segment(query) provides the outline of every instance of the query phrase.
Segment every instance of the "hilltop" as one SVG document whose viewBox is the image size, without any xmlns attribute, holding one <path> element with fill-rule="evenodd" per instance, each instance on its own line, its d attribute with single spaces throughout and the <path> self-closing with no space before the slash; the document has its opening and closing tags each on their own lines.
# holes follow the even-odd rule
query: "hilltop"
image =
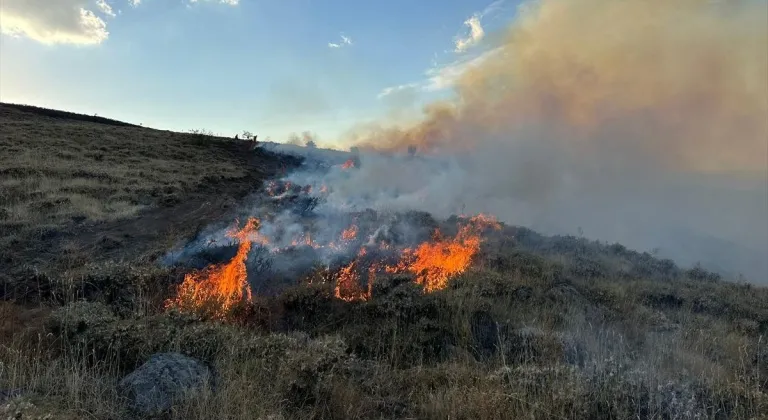
<svg viewBox="0 0 768 420">
<path fill-rule="evenodd" d="M 296 185 L 281 179 L 320 153 L 332 171 L 355 170 L 346 152 L 302 151 L 303 157 L 290 156 L 290 147 L 257 147 L 246 141 L 138 127 L 108 119 L 0 103 L 0 292 L 0 413 L 15 418 L 120 419 L 138 417 L 120 381 L 159 352 L 178 352 L 210 368 L 213 380 L 189 398 L 180 398 L 158 417 L 180 419 L 312 419 L 425 418 L 430 419 L 583 418 L 596 419 L 661 418 L 765 419 L 768 403 L 768 288 L 734 282 L 699 267 L 687 268 L 625 247 L 571 236 L 545 236 L 526 228 L 489 222 L 465 241 L 471 219 L 459 215 L 443 220 L 422 212 L 385 213 L 368 209 L 325 217 L 314 210 L 322 198 L 316 185 Z M 466 251 L 472 262 L 429 291 L 419 264 L 375 272 L 370 288 L 342 298 L 336 287 L 346 269 L 375 256 L 371 243 L 383 238 L 389 241 L 377 251 L 388 258 L 401 247 Z M 213 312 L 192 298 L 193 310 L 167 307 L 191 273 L 203 277 L 235 261 L 241 249 L 247 257 L 241 264 L 255 296 Z M 328 219 L 343 228 L 354 222 L 354 233 L 341 232 L 355 252 L 338 252 L 336 239 L 314 236 L 303 243 L 278 243 L 266 230 L 254 238 L 256 228 L 283 228 L 287 219 L 305 233 L 326 233 Z M 209 245 L 234 226 L 252 236 L 232 234 L 238 243 Z M 323 266 L 313 259 L 297 269 L 295 260 L 331 256 Z M 259 222 L 246 223 L 256 207 L 265 215 Z M 185 258 L 167 258 L 176 249 Z M 280 268 L 288 260 L 293 272 Z"/>
</svg>

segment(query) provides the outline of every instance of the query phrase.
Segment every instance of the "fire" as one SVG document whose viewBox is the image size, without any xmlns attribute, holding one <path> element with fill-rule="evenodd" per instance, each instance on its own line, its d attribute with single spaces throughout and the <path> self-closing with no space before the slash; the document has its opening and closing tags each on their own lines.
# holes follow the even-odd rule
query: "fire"
<svg viewBox="0 0 768 420">
<path fill-rule="evenodd" d="M 368 269 L 369 276 L 368 281 L 368 290 L 364 291 L 360 284 L 359 266 L 361 265 L 361 260 L 366 256 L 367 252 L 366 248 L 361 248 L 356 259 L 354 261 L 340 269 L 337 275 L 336 284 L 334 294 L 336 298 L 349 302 L 360 300 L 366 300 L 370 299 L 373 282 L 377 270 L 375 265 L 371 265 Z"/>
<path fill-rule="evenodd" d="M 440 231 L 436 230 L 432 241 L 422 243 L 416 247 L 404 249 L 400 254 L 399 261 L 392 265 L 373 263 L 368 266 L 367 292 L 362 289 L 359 271 L 367 252 L 366 247 L 361 249 L 356 259 L 338 271 L 335 297 L 346 301 L 367 300 L 371 297 L 372 285 L 378 272 L 386 272 L 391 274 L 410 273 L 416 276 L 415 282 L 423 286 L 426 293 L 444 289 L 450 279 L 466 271 L 480 249 L 483 229 L 500 229 L 500 225 L 494 217 L 481 214 L 468 219 L 468 223 L 460 228 L 456 236 L 452 238 L 444 238 Z"/>
<path fill-rule="evenodd" d="M 360 248 L 354 260 L 337 270 L 333 276 L 335 283 L 334 294 L 336 298 L 349 302 L 370 300 L 376 276 L 381 273 L 397 274 L 408 273 L 415 277 L 414 282 L 421 285 L 426 293 L 437 291 L 446 287 L 450 279 L 466 271 L 479 251 L 484 231 L 488 229 L 499 229 L 500 225 L 492 216 L 479 215 L 469 218 L 461 216 L 456 236 L 445 236 L 439 229 L 435 230 L 432 239 L 410 248 L 400 249 L 387 242 L 371 243 Z M 236 304 L 252 302 L 252 293 L 248 282 L 245 262 L 254 242 L 266 246 L 270 242 L 259 232 L 260 224 L 258 219 L 250 218 L 242 229 L 233 229 L 227 234 L 239 242 L 237 253 L 229 262 L 215 265 L 186 275 L 183 283 L 178 287 L 176 297 L 166 301 L 166 308 L 174 308 L 194 312 L 205 312 L 218 319 L 225 319 Z M 340 233 L 342 244 L 332 242 L 320 244 L 313 241 L 308 231 L 293 240 L 291 246 L 310 246 L 314 248 L 345 249 L 360 235 L 360 226 L 353 224 Z M 285 249 L 272 247 L 270 252 L 280 252 Z"/>
<path fill-rule="evenodd" d="M 291 242 L 291 246 L 293 247 L 297 247 L 303 245 L 317 248 L 320 245 L 315 244 L 312 240 L 311 236 L 308 232 L 307 234 L 303 234 L 299 237 L 292 240 Z"/>
<path fill-rule="evenodd" d="M 292 190 L 293 184 L 289 181 L 284 182 L 274 181 L 270 181 L 266 187 L 266 191 L 269 196 L 277 199 L 281 198 Z"/>
<path fill-rule="evenodd" d="M 342 240 L 346 241 L 350 241 L 354 240 L 357 236 L 358 231 L 358 227 L 355 225 L 351 225 L 350 227 L 344 230 L 341 234 L 341 236 Z"/>
<path fill-rule="evenodd" d="M 259 220 L 255 218 L 250 218 L 242 229 L 229 231 L 228 236 L 238 240 L 239 244 L 236 255 L 227 263 L 217 264 L 197 272 L 187 274 L 183 282 L 177 289 L 177 296 L 166 301 L 165 308 L 175 308 L 186 311 L 201 310 L 210 307 L 214 318 L 225 318 L 229 310 L 238 302 L 252 302 L 252 293 L 248 283 L 245 262 L 254 240 L 263 244 L 267 242 L 265 238 L 258 234 Z"/>
<path fill-rule="evenodd" d="M 342 169 L 350 169 L 355 167 L 355 163 L 353 159 L 351 158 L 342 164 Z"/>
<path fill-rule="evenodd" d="M 414 249 L 404 249 L 400 262 L 395 267 L 387 267 L 387 271 L 391 273 L 408 272 L 416 275 L 416 282 L 424 287 L 425 292 L 431 292 L 445 288 L 450 279 L 466 271 L 480 248 L 481 240 L 481 229 L 488 227 L 499 227 L 498 223 L 490 217 L 480 215 L 470 219 L 470 223 L 461 228 L 455 238 L 444 238 L 440 232 L 436 230 L 433 241 L 423 243 Z"/>
</svg>

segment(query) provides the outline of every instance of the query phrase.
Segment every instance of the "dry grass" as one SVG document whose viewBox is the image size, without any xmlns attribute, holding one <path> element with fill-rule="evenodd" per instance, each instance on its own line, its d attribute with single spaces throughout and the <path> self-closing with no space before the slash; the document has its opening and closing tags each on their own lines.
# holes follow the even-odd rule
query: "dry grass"
<svg viewBox="0 0 768 420">
<path fill-rule="evenodd" d="M 3 216 L 2 226 L 39 224 L 60 226 L 81 218 L 93 221 L 120 219 L 134 215 L 143 208 L 159 205 L 200 184 L 207 177 L 237 178 L 245 175 L 246 170 L 234 154 L 203 144 L 198 136 L 132 127 L 120 127 L 87 122 L 52 119 L 25 112 L 3 105 L 0 129 L 0 146 L 3 150 L 0 160 L 3 176 L 0 182 L 0 212 Z"/>
<path fill-rule="evenodd" d="M 490 239 L 476 262 L 476 268 L 453 280 L 445 290 L 425 295 L 409 281 L 393 277 L 379 279 L 369 302 L 347 303 L 334 299 L 330 285 L 297 286 L 274 298 L 257 297 L 252 305 L 239 306 L 238 325 L 227 325 L 164 312 L 160 304 L 183 273 L 156 267 L 150 251 L 166 249 L 223 213 L 224 207 L 201 206 L 205 201 L 234 200 L 269 171 L 252 169 L 276 157 L 262 156 L 254 163 L 225 140 L 95 122 L 88 118 L 34 113 L 0 105 L 0 228 L 13 233 L 0 238 L 2 274 L 42 297 L 0 302 L 0 418 L 132 419 L 117 389 L 118 380 L 157 352 L 178 351 L 207 363 L 215 371 L 216 385 L 177 402 L 167 419 L 534 419 L 765 419 L 768 412 L 768 289 L 725 282 L 701 270 L 683 270 L 651 256 L 572 238 L 546 238 L 521 228 L 505 228 L 500 238 Z M 34 276 L 8 276 L 11 267 L 31 266 Z"/>
<path fill-rule="evenodd" d="M 151 259 L 180 240 L 194 234 L 196 229 L 218 219 L 238 200 L 259 186 L 260 181 L 274 173 L 280 165 L 289 166 L 295 162 L 282 162 L 273 155 L 260 151 L 249 151 L 249 144 L 198 133 L 178 133 L 125 125 L 107 120 L 49 110 L 0 104 L 0 232 L 0 251 L 3 268 L 0 272 L 0 294 L 16 298 L 30 293 L 29 278 L 43 279 L 47 282 L 73 281 L 85 274 L 80 268 L 86 263 L 135 262 L 142 259 Z"/>
<path fill-rule="evenodd" d="M 28 401 L 44 399 L 63 413 L 75 412 L 91 418 L 130 418 L 114 388 L 117 379 L 158 351 L 181 351 L 213 366 L 218 384 L 178 403 L 168 417 L 175 419 L 321 419 L 413 418 L 436 419 L 518 419 L 543 418 L 626 419 L 764 419 L 768 409 L 768 347 L 764 331 L 739 328 L 744 319 L 703 313 L 684 307 L 656 309 L 640 304 L 621 304 L 613 299 L 639 301 L 651 284 L 630 282 L 610 293 L 590 281 L 550 282 L 484 269 L 466 274 L 447 289 L 427 296 L 406 284 L 380 292 L 371 302 L 351 304 L 333 300 L 329 290 L 303 286 L 277 298 L 257 300 L 260 308 L 239 326 L 197 321 L 166 315 L 115 317 L 106 306 L 78 304 L 55 311 L 44 330 L 57 339 L 49 342 L 27 333 L 25 342 L 17 337 L 0 354 L 0 389 L 25 388 Z M 489 314 L 495 333 L 489 342 L 475 331 L 476 313 Z M 749 317 L 759 325 L 768 319 L 765 302 Z M 768 299 L 766 289 L 754 289 L 758 298 Z M 274 329 L 300 329 L 285 336 Z M 20 351 L 23 341 L 32 351 Z M 607 279 L 598 284 L 621 284 Z M 725 293 L 717 301 L 731 300 Z M 489 353 L 479 351 L 489 345 Z"/>
</svg>

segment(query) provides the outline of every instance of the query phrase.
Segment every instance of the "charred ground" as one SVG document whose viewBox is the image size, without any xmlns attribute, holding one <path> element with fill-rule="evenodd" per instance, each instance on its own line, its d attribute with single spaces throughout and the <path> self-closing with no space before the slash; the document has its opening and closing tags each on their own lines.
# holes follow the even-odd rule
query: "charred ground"
<svg viewBox="0 0 768 420">
<path fill-rule="evenodd" d="M 730 282 L 700 268 L 682 268 L 646 253 L 575 237 L 547 237 L 522 227 L 506 226 L 487 232 L 470 268 L 436 292 L 426 293 L 415 283 L 413 273 L 383 274 L 376 278 L 369 299 L 346 302 L 336 298 L 328 270 L 349 262 L 343 259 L 324 266 L 311 266 L 319 252 L 310 246 L 293 246 L 283 258 L 310 262 L 290 274 L 259 264 L 259 252 L 250 253 L 248 273 L 255 295 L 253 301 L 234 308 L 230 323 L 214 322 L 200 315 L 165 310 L 163 304 L 187 272 L 231 259 L 237 248 L 234 244 L 186 247 L 207 239 L 206 230 L 249 216 L 242 211 L 266 179 L 299 165 L 299 160 L 255 149 L 239 141 L 114 124 L 89 117 L 2 104 L 0 108 L 0 212 L 3 300 L 0 315 L 0 409 L 12 416 L 109 419 L 132 418 L 116 385 L 119 379 L 158 352 L 178 351 L 203 361 L 215 370 L 215 386 L 192 399 L 181 401 L 164 417 L 181 419 L 212 418 L 337 418 L 489 418 L 718 418 L 761 419 L 768 410 L 768 290 Z M 457 233 L 462 217 L 439 220 L 418 211 L 391 216 L 365 210 L 350 214 L 359 229 L 358 238 L 370 237 L 384 218 L 395 217 L 389 239 L 408 242 L 422 240 L 437 228 L 447 236 Z M 307 224 L 313 223 L 313 203 L 301 202 L 300 186 L 290 204 Z M 412 238 L 398 239 L 398 224 L 422 227 Z M 178 244 L 195 251 L 164 261 Z"/>
</svg>

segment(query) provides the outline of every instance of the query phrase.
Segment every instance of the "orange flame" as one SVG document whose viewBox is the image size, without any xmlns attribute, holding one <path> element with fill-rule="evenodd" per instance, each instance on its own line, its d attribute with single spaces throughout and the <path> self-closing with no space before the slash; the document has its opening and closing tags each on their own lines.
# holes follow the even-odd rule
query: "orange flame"
<svg viewBox="0 0 768 420">
<path fill-rule="evenodd" d="M 346 241 L 350 241 L 354 240 L 357 236 L 358 231 L 358 227 L 355 225 L 351 225 L 351 226 L 343 231 L 341 235 L 342 240 Z"/>
<path fill-rule="evenodd" d="M 351 158 L 350 158 L 341 165 L 342 169 L 350 169 L 355 167 L 355 163 L 353 159 Z"/>
<path fill-rule="evenodd" d="M 445 288 L 450 279 L 466 271 L 480 248 L 482 230 L 487 228 L 500 229 L 499 223 L 491 216 L 480 214 L 469 219 L 469 223 L 459 229 L 458 234 L 453 238 L 443 238 L 440 232 L 436 230 L 433 242 L 424 242 L 414 249 L 404 249 L 401 260 L 397 265 L 385 267 L 388 273 L 396 273 L 409 272 L 416 275 L 416 283 L 421 284 L 426 292 L 431 292 Z"/>
<path fill-rule="evenodd" d="M 245 262 L 254 240 L 265 245 L 267 242 L 266 238 L 258 234 L 259 220 L 255 218 L 250 218 L 241 230 L 232 230 L 227 235 L 240 241 L 236 255 L 227 263 L 214 265 L 203 270 L 187 274 L 182 284 L 177 287 L 177 297 L 165 301 L 166 309 L 174 308 L 192 312 L 209 309 L 214 318 L 224 319 L 234 305 L 243 301 L 252 302 L 252 293 L 248 283 Z"/>
<path fill-rule="evenodd" d="M 501 229 L 495 218 L 481 214 L 464 220 L 455 237 L 447 238 L 437 229 L 432 240 L 401 251 L 396 263 L 388 265 L 383 261 L 373 262 L 365 261 L 369 250 L 364 247 L 360 249 L 355 259 L 336 273 L 335 297 L 348 302 L 369 300 L 372 296 L 372 287 L 378 272 L 415 274 L 415 282 L 423 286 L 426 293 L 444 289 L 450 279 L 466 271 L 480 248 L 483 231 L 490 228 Z M 225 319 L 237 303 L 252 301 L 252 292 L 248 284 L 245 262 L 254 241 L 265 246 L 270 241 L 258 232 L 261 223 L 255 218 L 250 218 L 242 229 L 229 231 L 227 235 L 240 241 L 236 255 L 227 263 L 213 265 L 203 270 L 187 274 L 182 284 L 177 287 L 177 296 L 165 301 L 166 308 L 175 308 L 190 312 L 207 313 L 218 319 Z M 325 245 L 315 244 L 308 233 L 293 241 L 293 247 L 302 243 L 316 248 L 320 247 L 341 248 L 333 242 Z M 348 242 L 357 237 L 359 228 L 353 224 L 342 232 L 341 239 Z M 367 289 L 361 286 L 362 273 L 367 271 Z M 380 250 L 392 251 L 391 244 L 381 243 Z"/>
<path fill-rule="evenodd" d="M 360 285 L 360 277 L 358 272 L 360 261 L 367 253 L 366 248 L 361 248 L 356 259 L 349 264 L 341 268 L 337 275 L 336 284 L 334 292 L 336 298 L 349 302 L 360 300 L 366 300 L 370 299 L 372 286 L 376 270 L 375 266 L 369 267 L 368 292 L 364 291 Z"/>
<path fill-rule="evenodd" d="M 364 291 L 360 285 L 360 277 L 358 273 L 361 260 L 367 253 L 366 249 L 362 248 L 356 259 L 338 272 L 335 293 L 336 297 L 345 301 L 370 300 L 373 283 L 377 272 L 384 271 L 391 274 L 410 273 L 416 276 L 415 282 L 422 285 L 426 293 L 444 289 L 450 279 L 466 271 L 480 248 L 483 229 L 500 229 L 500 224 L 491 216 L 480 214 L 469 219 L 468 223 L 461 227 L 455 238 L 444 238 L 438 229 L 432 241 L 425 242 L 413 249 L 406 249 L 402 251 L 399 262 L 393 265 L 383 266 L 373 263 L 368 268 L 368 290 Z"/>
</svg>

